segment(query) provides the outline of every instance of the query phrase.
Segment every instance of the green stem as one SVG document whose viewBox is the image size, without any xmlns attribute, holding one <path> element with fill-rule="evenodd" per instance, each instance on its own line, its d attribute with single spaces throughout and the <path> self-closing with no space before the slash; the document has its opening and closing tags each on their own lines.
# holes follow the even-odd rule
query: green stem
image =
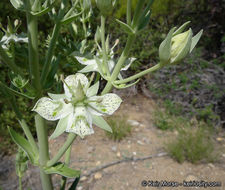
<svg viewBox="0 0 225 190">
<path fill-rule="evenodd" d="M 42 185 L 42 189 L 45 190 L 53 190 L 52 182 L 51 179 L 51 175 L 47 175 L 42 168 L 44 167 L 49 159 L 49 154 L 47 130 L 45 123 L 45 121 L 42 117 L 37 114 L 35 117 L 35 122 L 37 134 L 38 139 L 39 151 L 39 158 L 40 170 L 40 174 Z"/>
<path fill-rule="evenodd" d="M 158 64 L 154 66 L 139 73 L 125 79 L 117 81 L 115 81 L 115 84 L 122 84 L 127 83 L 131 81 L 141 77 L 151 72 L 153 72 L 163 67 L 163 65 L 159 63 L 160 64 Z"/>
<path fill-rule="evenodd" d="M 70 145 L 70 146 L 67 150 L 65 154 L 65 164 L 69 166 L 71 153 L 72 147 L 72 145 Z M 63 176 L 61 182 L 61 186 L 60 190 L 65 190 L 65 189 L 67 178 Z"/>
<path fill-rule="evenodd" d="M 51 64 L 50 65 L 53 56 L 56 45 L 57 40 L 59 35 L 62 24 L 61 23 L 62 18 L 63 18 L 66 5 L 67 0 L 63 0 L 63 3 L 62 1 L 61 6 L 56 23 L 54 27 L 50 43 L 47 53 L 44 65 L 41 76 L 41 81 L 42 87 L 45 84 L 48 73 L 49 73 Z"/>
<path fill-rule="evenodd" d="M 13 72 L 14 70 L 14 73 L 21 74 L 19 75 L 24 76 L 24 74 L 20 69 L 20 68 L 16 66 L 11 58 L 10 58 L 0 44 L 0 57 L 4 63 L 8 65 Z"/>
<path fill-rule="evenodd" d="M 127 0 L 127 24 L 130 25 L 131 25 L 131 7 L 132 3 L 131 5 L 131 0 Z"/>
<path fill-rule="evenodd" d="M 109 68 L 108 65 L 107 61 L 108 57 L 107 59 L 108 55 L 106 50 L 105 35 L 105 17 L 103 16 L 101 16 L 101 41 L 102 45 L 103 57 L 103 69 L 104 75 L 106 71 L 108 77 L 109 76 L 110 76 Z"/>
<path fill-rule="evenodd" d="M 22 190 L 22 177 L 18 177 L 19 179 L 19 190 Z"/>
<path fill-rule="evenodd" d="M 58 153 L 52 158 L 54 159 L 49 160 L 47 163 L 47 167 L 53 166 L 64 154 L 67 150 L 71 144 L 72 144 L 76 137 L 76 134 L 72 133 L 69 133 L 68 137 L 66 141 L 63 146 L 59 149 Z"/>
<path fill-rule="evenodd" d="M 30 12 L 30 5 L 29 0 L 27 0 L 27 12 L 26 12 L 28 31 L 28 37 L 29 45 L 28 43 L 29 59 L 30 72 L 31 80 L 35 88 L 40 95 L 41 93 L 41 86 L 40 79 L 39 66 L 39 62 L 38 43 L 38 32 L 37 17 L 33 16 Z"/>
<path fill-rule="evenodd" d="M 133 35 L 129 35 L 127 41 L 125 48 L 118 61 L 115 67 L 111 76 L 111 80 L 107 82 L 107 83 L 103 91 L 102 90 L 102 95 L 103 95 L 109 92 L 110 90 L 111 92 L 112 86 L 113 88 L 112 82 L 116 80 L 121 69 L 124 63 L 128 57 L 131 47 L 135 39 L 135 36 Z"/>
</svg>

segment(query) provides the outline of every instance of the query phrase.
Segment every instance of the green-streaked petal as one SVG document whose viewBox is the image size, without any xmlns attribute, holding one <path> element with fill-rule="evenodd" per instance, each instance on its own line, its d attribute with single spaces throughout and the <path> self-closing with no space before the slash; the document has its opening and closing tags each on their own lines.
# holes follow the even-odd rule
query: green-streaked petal
<svg viewBox="0 0 225 190">
<path fill-rule="evenodd" d="M 86 89 L 88 85 L 88 81 L 87 77 L 84 74 L 78 73 L 74 75 L 68 75 L 70 76 L 66 77 L 64 85 L 64 89 L 66 96 L 70 98 L 71 96 L 72 98 L 72 93 L 76 94 L 76 91 L 79 85 L 79 80 L 80 82 L 80 83 L 83 89 Z"/>
<path fill-rule="evenodd" d="M 89 135 L 94 133 L 94 131 L 92 127 L 92 120 L 91 116 L 88 112 L 85 107 L 81 106 L 77 106 L 79 107 L 76 107 L 73 113 L 69 115 L 68 124 L 66 130 L 66 132 L 70 132 L 74 133 L 78 135 L 82 138 L 86 135 Z"/>
<path fill-rule="evenodd" d="M 65 99 L 66 97 L 66 95 L 64 94 L 56 94 L 48 93 L 48 95 L 51 99 L 56 100 Z"/>
<path fill-rule="evenodd" d="M 80 63 L 84 65 L 93 65 L 93 64 L 97 65 L 96 61 L 94 60 L 96 59 L 88 59 L 84 57 L 75 56 L 75 57 L 79 63 Z"/>
<path fill-rule="evenodd" d="M 60 119 L 66 117 L 72 110 L 73 109 L 72 104 L 66 104 L 64 101 L 60 100 L 52 100 L 49 98 L 44 97 L 40 99 L 39 99 L 32 110 L 33 111 L 37 112 L 38 114 L 47 120 L 51 120 L 52 121 Z"/>
<path fill-rule="evenodd" d="M 104 114 L 111 115 L 118 109 L 122 101 L 120 97 L 118 95 L 111 93 L 109 93 L 102 96 L 95 96 L 88 98 L 89 102 L 88 106 L 93 109 L 100 113 Z"/>
<path fill-rule="evenodd" d="M 203 31 L 204 30 L 200 30 L 198 33 L 198 34 L 195 35 L 192 39 L 191 47 L 190 50 L 190 54 L 200 39 L 202 35 Z"/>
<path fill-rule="evenodd" d="M 99 81 L 97 82 L 89 88 L 88 89 L 86 95 L 88 97 L 94 96 L 97 95 L 98 89 L 99 91 L 99 83 L 100 85 Z"/>
<path fill-rule="evenodd" d="M 176 30 L 173 34 L 173 36 L 175 36 L 183 32 L 190 23 L 192 21 L 188 21 L 186 22 Z"/>
<path fill-rule="evenodd" d="M 55 130 L 51 136 L 50 135 L 50 139 L 53 139 L 57 137 L 63 133 L 64 131 L 65 133 L 68 123 L 69 115 L 64 118 L 60 119 L 57 125 Z"/>
</svg>

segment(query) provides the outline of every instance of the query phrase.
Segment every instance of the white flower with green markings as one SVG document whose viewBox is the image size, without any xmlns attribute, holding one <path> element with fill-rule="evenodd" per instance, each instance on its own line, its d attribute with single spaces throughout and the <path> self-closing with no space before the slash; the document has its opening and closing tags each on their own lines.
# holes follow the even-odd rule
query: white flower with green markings
<svg viewBox="0 0 225 190">
<path fill-rule="evenodd" d="M 95 83 L 93 86 L 89 87 L 90 85 L 87 78 L 84 74 L 79 73 L 77 74 L 68 76 L 64 82 L 64 88 L 65 94 L 48 94 L 50 98 L 44 97 L 38 100 L 36 104 L 32 110 L 36 112 L 44 118 L 51 121 L 59 120 L 59 121 L 54 132 L 51 136 L 51 138 L 55 138 L 62 134 L 64 131 L 69 132 L 75 133 L 82 138 L 86 135 L 89 135 L 95 133 L 92 127 L 92 123 L 105 130 L 112 132 L 111 128 L 107 123 L 101 116 L 108 115 L 112 115 L 119 107 L 122 101 L 118 95 L 111 93 L 106 94 L 101 96 L 96 96 L 99 88 L 99 82 Z"/>
</svg>

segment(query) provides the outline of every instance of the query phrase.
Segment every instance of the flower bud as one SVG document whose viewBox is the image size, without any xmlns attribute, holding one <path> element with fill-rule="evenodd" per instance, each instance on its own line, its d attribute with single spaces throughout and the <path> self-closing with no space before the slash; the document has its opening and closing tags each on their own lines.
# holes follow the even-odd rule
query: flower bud
<svg viewBox="0 0 225 190">
<path fill-rule="evenodd" d="M 99 27 L 98 25 L 95 35 L 95 41 L 97 42 L 101 41 L 101 32 Z"/>
<path fill-rule="evenodd" d="M 110 14 L 112 11 L 113 7 L 115 3 L 115 0 L 114 1 L 112 0 L 96 0 L 96 4 L 98 9 L 100 10 L 101 14 L 105 16 L 110 15 Z"/>
<path fill-rule="evenodd" d="M 184 28 L 190 23 L 188 22 L 184 23 L 180 28 L 175 31 L 175 28 L 171 29 L 166 38 L 161 44 L 159 48 L 159 54 L 160 62 L 163 64 L 176 64 L 180 62 L 191 52 L 198 42 L 202 34 L 203 30 L 201 30 L 198 34 L 193 37 L 192 38 L 193 34 L 191 29 L 187 30 L 189 31 L 183 32 Z"/>
</svg>

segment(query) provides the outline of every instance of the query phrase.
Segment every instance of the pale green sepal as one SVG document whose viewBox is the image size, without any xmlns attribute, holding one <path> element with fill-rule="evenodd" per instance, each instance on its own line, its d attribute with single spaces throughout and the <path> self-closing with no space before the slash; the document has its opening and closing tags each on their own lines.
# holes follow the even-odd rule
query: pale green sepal
<svg viewBox="0 0 225 190">
<path fill-rule="evenodd" d="M 171 41 L 173 34 L 173 33 L 176 28 L 175 27 L 171 29 L 166 38 L 160 45 L 159 50 L 159 54 L 160 62 L 163 63 L 167 63 L 169 61 L 171 52 Z"/>
<path fill-rule="evenodd" d="M 133 83 L 127 85 L 125 84 L 118 84 L 112 83 L 115 88 L 120 89 L 124 89 L 132 86 L 136 84 L 141 80 L 139 79 L 137 80 Z M 115 82 L 116 82 L 116 81 L 115 80 Z"/>
<path fill-rule="evenodd" d="M 92 115 L 93 123 L 94 124 L 98 127 L 100 127 L 102 129 L 112 133 L 112 129 L 111 128 L 108 124 L 102 117 L 94 115 Z"/>
<path fill-rule="evenodd" d="M 50 139 L 53 139 L 57 137 L 63 133 L 63 131 L 64 133 L 67 127 L 69 115 L 64 118 L 60 119 L 57 125 L 55 130 L 51 136 L 50 135 Z"/>
<path fill-rule="evenodd" d="M 89 88 L 88 89 L 86 95 L 88 97 L 94 96 L 97 95 L 98 89 L 99 91 L 99 83 L 100 85 L 99 81 L 97 82 Z"/>
<path fill-rule="evenodd" d="M 203 33 L 203 30 L 201 30 L 197 33 L 199 34 L 196 34 L 192 39 L 192 41 L 190 51 L 190 54 L 200 39 Z"/>
<path fill-rule="evenodd" d="M 43 168 L 45 173 L 48 174 L 58 174 L 65 177 L 70 178 L 75 178 L 80 176 L 80 171 L 76 170 L 73 169 L 68 167 L 63 163 L 59 163 L 61 162 L 57 163 L 54 166 L 46 168 Z"/>
<path fill-rule="evenodd" d="M 135 31 L 128 25 L 117 19 L 116 18 L 116 22 L 119 24 L 120 24 L 122 30 L 125 32 L 129 34 L 135 34 Z"/>
<path fill-rule="evenodd" d="M 178 63 L 183 60 L 190 51 L 192 40 L 191 41 L 192 37 L 193 34 L 191 29 L 189 29 L 189 33 L 187 38 L 184 43 L 186 44 L 183 48 L 173 60 L 171 60 L 171 64 L 175 64 Z"/>
<path fill-rule="evenodd" d="M 38 165 L 38 158 L 39 156 L 34 152 L 32 147 L 30 143 L 23 137 L 20 135 L 15 131 L 9 127 L 8 128 L 9 132 L 11 137 L 16 144 L 24 150 L 24 151 L 27 155 L 32 164 L 37 165 Z"/>
<path fill-rule="evenodd" d="M 66 98 L 65 94 L 56 94 L 48 93 L 48 95 L 51 99 L 56 100 L 58 100 Z"/>
<path fill-rule="evenodd" d="M 83 73 L 93 72 L 97 71 L 96 67 L 97 65 L 98 64 L 94 65 L 96 64 L 91 64 L 86 66 L 78 72 Z"/>
<path fill-rule="evenodd" d="M 188 21 L 186 22 L 176 30 L 173 34 L 173 36 L 177 35 L 183 32 L 187 26 L 192 22 L 190 21 Z"/>
</svg>

